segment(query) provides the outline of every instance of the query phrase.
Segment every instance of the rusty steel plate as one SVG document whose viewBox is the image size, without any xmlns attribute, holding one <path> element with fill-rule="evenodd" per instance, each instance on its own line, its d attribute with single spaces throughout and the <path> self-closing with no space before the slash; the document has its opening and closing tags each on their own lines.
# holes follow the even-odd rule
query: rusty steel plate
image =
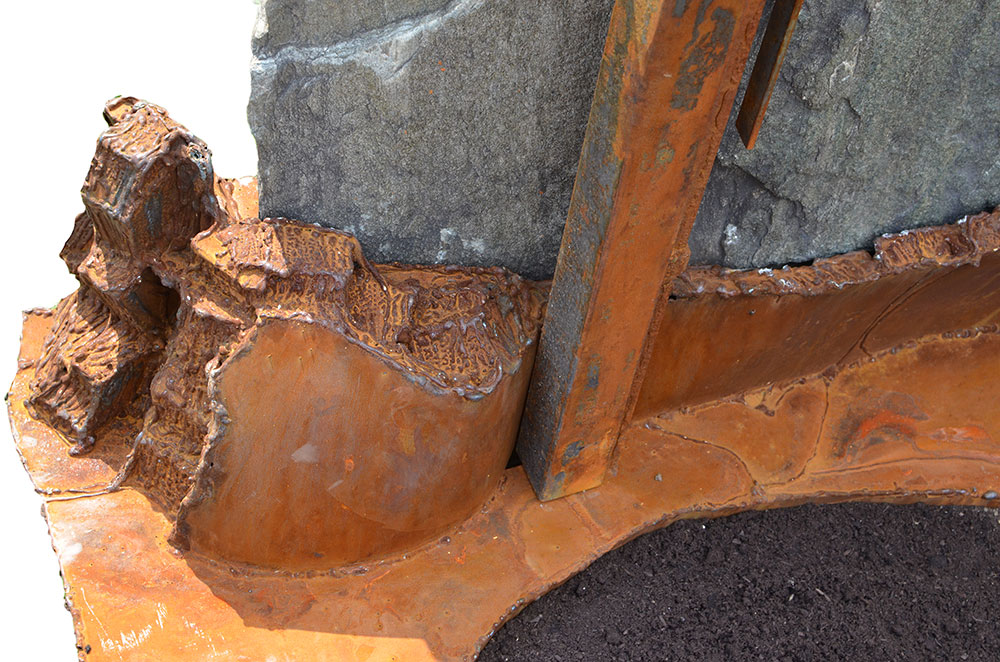
<svg viewBox="0 0 1000 662">
<path fill-rule="evenodd" d="M 472 659 L 495 630 L 528 603 L 619 544 L 681 518 L 723 515 L 742 510 L 817 502 L 860 500 L 997 505 L 1000 486 L 1000 408 L 984 406 L 1000 399 L 1000 336 L 995 328 L 928 338 L 813 377 L 756 390 L 696 408 L 652 416 L 627 428 L 608 477 L 600 487 L 551 502 L 538 501 L 521 467 L 508 469 L 491 501 L 457 528 L 398 560 L 299 573 L 255 569 L 178 551 L 167 542 L 172 527 L 168 515 L 131 484 L 110 493 L 84 497 L 67 491 L 105 485 L 120 469 L 130 437 L 142 424 L 124 416 L 109 426 L 92 454 L 72 459 L 57 432 L 30 417 L 25 405 L 36 359 L 53 320 L 51 312 L 26 313 L 19 371 L 7 400 L 14 435 L 27 471 L 45 500 L 44 509 L 66 586 L 66 599 L 74 619 L 81 660 L 344 660 L 362 662 Z M 257 523 L 249 518 L 243 523 L 251 535 Z"/>
<path fill-rule="evenodd" d="M 672 295 L 654 339 L 648 369 L 632 415 L 637 418 L 723 398 L 754 388 L 821 372 L 924 337 L 962 329 L 994 328 L 1000 321 L 1000 209 L 963 218 L 953 224 L 908 230 L 876 239 L 873 252 L 859 251 L 816 260 L 812 264 L 775 269 L 729 270 L 716 266 L 690 268 L 672 283 Z"/>
</svg>

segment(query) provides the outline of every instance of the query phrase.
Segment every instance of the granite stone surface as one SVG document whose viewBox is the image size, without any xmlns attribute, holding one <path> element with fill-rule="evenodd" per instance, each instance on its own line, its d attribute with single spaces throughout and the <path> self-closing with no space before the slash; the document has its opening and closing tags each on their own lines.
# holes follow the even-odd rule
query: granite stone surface
<svg viewBox="0 0 1000 662">
<path fill-rule="evenodd" d="M 258 144 L 262 215 L 294 217 L 354 232 L 371 260 L 501 266 L 532 278 L 549 278 L 554 268 L 613 0 L 391 0 L 332 1 L 265 0 L 255 36 L 249 120 Z"/>
<path fill-rule="evenodd" d="M 374 260 L 504 266 L 531 278 L 549 278 L 555 265 L 612 0 L 358 0 L 264 0 L 255 38 L 249 118 L 258 143 L 262 215 L 294 217 L 352 231 Z M 874 236 L 906 228 L 945 223 L 1000 203 L 1000 0 L 953 0 L 945 4 L 906 0 L 806 0 L 755 149 L 747 152 L 730 124 L 690 239 L 693 264 L 717 263 L 739 268 L 783 265 L 871 246 Z"/>
<path fill-rule="evenodd" d="M 722 264 L 736 268 L 776 266 L 872 246 L 873 238 L 883 233 L 947 222 L 1000 205 L 1000 0 L 954 0 L 941 4 L 920 0 L 806 0 L 754 151 L 746 151 L 730 122 L 690 239 L 693 264 Z"/>
</svg>

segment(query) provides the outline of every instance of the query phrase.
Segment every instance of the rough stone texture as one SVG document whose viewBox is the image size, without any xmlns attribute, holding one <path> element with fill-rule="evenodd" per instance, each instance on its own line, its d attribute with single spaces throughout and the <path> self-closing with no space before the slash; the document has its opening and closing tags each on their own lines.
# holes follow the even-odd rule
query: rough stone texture
<svg viewBox="0 0 1000 662">
<path fill-rule="evenodd" d="M 265 1 L 256 37 L 249 118 L 259 146 L 262 215 L 294 217 L 352 231 L 375 261 L 501 265 L 535 279 L 550 276 L 554 268 L 612 0 L 455 0 Z M 911 227 L 941 224 L 1000 204 L 1000 0 L 956 0 L 946 6 L 914 0 L 806 0 L 755 150 L 745 150 L 731 125 L 727 132 L 691 237 L 692 264 L 721 264 L 735 268 L 782 265 L 871 246 L 874 236 Z"/>
<path fill-rule="evenodd" d="M 806 0 L 755 149 L 747 152 L 730 123 L 690 240 L 693 264 L 719 264 L 740 268 L 780 265 L 872 246 L 874 236 L 913 227 L 938 224 L 1000 204 L 1000 13 L 1000 0 L 958 0 L 946 3 L 927 3 L 922 0 Z"/>
<path fill-rule="evenodd" d="M 613 0 L 450 0 L 361 0 L 350 4 L 334 0 L 266 0 L 255 36 L 249 119 L 258 144 L 262 215 L 298 218 L 354 232 L 372 260 L 504 266 L 531 278 L 546 278 L 553 272 Z"/>
</svg>

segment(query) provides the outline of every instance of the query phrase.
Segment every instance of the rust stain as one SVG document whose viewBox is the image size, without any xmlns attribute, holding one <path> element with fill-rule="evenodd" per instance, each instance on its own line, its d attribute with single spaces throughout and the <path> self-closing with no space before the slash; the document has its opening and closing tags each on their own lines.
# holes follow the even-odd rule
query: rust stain
<svg viewBox="0 0 1000 662">
<path fill-rule="evenodd" d="M 974 425 L 972 426 L 950 427 L 940 428 L 934 431 L 931 435 L 932 438 L 939 441 L 952 442 L 975 445 L 988 444 L 992 442 L 992 438 L 989 432 L 979 426 Z"/>
<path fill-rule="evenodd" d="M 928 418 L 909 394 L 893 392 L 881 393 L 871 390 L 864 393 L 859 401 L 851 406 L 842 420 L 836 433 L 837 441 L 833 450 L 835 455 L 856 457 L 875 445 L 885 443 L 912 443 L 917 433 L 917 423 Z"/>
<path fill-rule="evenodd" d="M 671 107 L 681 110 L 691 110 L 696 106 L 705 81 L 724 61 L 735 30 L 735 18 L 733 12 L 723 7 L 716 7 L 711 14 L 713 26 L 709 33 L 698 38 L 697 33 L 691 38 L 698 41 L 688 49 L 685 58 L 681 64 L 676 85 L 671 100 Z"/>
</svg>

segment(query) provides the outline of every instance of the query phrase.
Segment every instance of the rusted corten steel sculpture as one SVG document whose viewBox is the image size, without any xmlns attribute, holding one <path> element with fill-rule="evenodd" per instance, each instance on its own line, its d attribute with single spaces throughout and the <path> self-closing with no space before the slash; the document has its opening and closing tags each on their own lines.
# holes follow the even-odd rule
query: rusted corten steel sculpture
<svg viewBox="0 0 1000 662">
<path fill-rule="evenodd" d="M 473 658 L 492 632 L 524 605 L 619 543 L 676 519 L 814 501 L 877 500 L 999 505 L 1000 409 L 988 406 L 1000 393 L 1000 212 L 880 239 L 874 257 L 862 252 L 777 271 L 686 270 L 674 283 L 633 420 L 622 433 L 611 469 L 601 487 L 546 503 L 537 499 L 522 467 L 502 468 L 512 445 L 545 290 L 503 271 L 368 264 L 350 236 L 293 221 L 256 219 L 254 182 L 215 179 L 206 148 L 156 106 L 123 99 L 108 106 L 113 125 L 102 139 L 85 191 L 86 205 L 63 254 L 82 286 L 55 309 L 26 314 L 19 372 L 7 401 L 18 447 L 45 505 L 83 660 L 257 658 L 263 649 L 312 660 L 448 660 Z M 157 208 L 174 209 L 172 219 L 157 221 Z"/>
<path fill-rule="evenodd" d="M 107 106 L 110 128 L 102 137 L 83 191 L 85 207 L 62 254 L 82 287 L 56 307 L 52 329 L 37 364 L 28 407 L 71 441 L 74 455 L 90 451 L 101 428 L 124 411 L 144 418 L 125 469 L 174 520 L 173 543 L 235 561 L 292 569 L 325 568 L 406 550 L 440 534 L 478 509 L 493 494 L 511 453 L 533 353 L 544 291 L 501 269 L 418 268 L 368 264 L 353 236 L 290 220 L 247 218 L 232 193 L 238 184 L 215 179 L 207 147 L 154 104 L 120 98 Z"/>
<path fill-rule="evenodd" d="M 620 543 L 677 519 L 812 502 L 865 500 L 1000 505 L 1000 303 L 1000 210 L 878 239 L 872 253 L 853 253 L 779 270 L 684 269 L 686 238 L 762 3 L 621 1 L 615 12 L 580 173 L 520 440 L 527 467 L 507 467 L 524 401 L 547 289 L 502 270 L 370 264 L 352 236 L 288 219 L 257 219 L 256 182 L 217 179 L 206 146 L 156 106 L 129 98 L 114 100 L 83 193 L 85 205 L 62 254 L 81 287 L 54 309 L 26 312 L 18 372 L 7 401 L 18 450 L 39 494 L 59 558 L 82 660 L 210 659 L 451 660 L 473 659 L 491 634 L 526 604 Z"/>
</svg>

